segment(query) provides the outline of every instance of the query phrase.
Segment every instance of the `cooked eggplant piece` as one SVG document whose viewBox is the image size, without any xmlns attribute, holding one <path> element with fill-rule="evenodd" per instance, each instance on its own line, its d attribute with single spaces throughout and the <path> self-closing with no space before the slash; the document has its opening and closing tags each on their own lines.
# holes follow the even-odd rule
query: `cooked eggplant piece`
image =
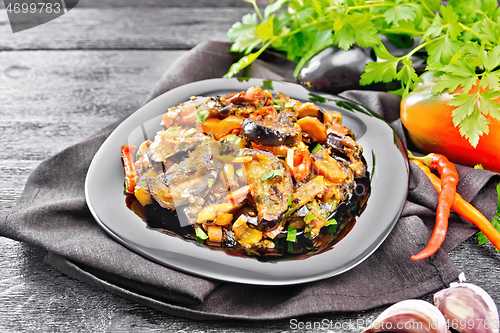
<svg viewBox="0 0 500 333">
<path fill-rule="evenodd" d="M 164 182 L 169 186 L 176 185 L 195 178 L 199 178 L 208 175 L 210 179 L 215 180 L 219 171 L 221 170 L 222 165 L 214 156 L 220 155 L 221 143 L 213 141 L 211 142 L 198 145 L 195 150 L 189 153 L 189 157 L 176 164 L 172 165 L 169 169 L 165 171 L 164 178 Z"/>
<path fill-rule="evenodd" d="M 176 207 L 168 186 L 162 181 L 162 176 L 150 177 L 146 181 L 149 191 L 152 197 L 161 207 L 171 209 L 169 210 L 174 210 Z"/>
<path fill-rule="evenodd" d="M 259 229 L 264 230 L 268 230 L 274 228 L 281 219 L 282 215 L 288 208 L 288 198 L 292 196 L 293 192 L 293 183 L 281 160 L 268 152 L 251 149 L 243 149 L 240 153 L 244 156 L 251 156 L 254 158 L 249 162 L 245 164 L 245 173 L 247 177 L 247 181 L 251 188 L 250 193 L 254 201 L 258 213 L 259 223 Z"/>
<path fill-rule="evenodd" d="M 153 162 L 160 163 L 164 163 L 166 159 L 180 152 L 184 152 L 189 150 L 196 146 L 204 136 L 204 134 L 195 130 L 194 128 L 189 129 L 185 128 L 173 127 L 172 128 L 158 132 L 153 141 L 150 145 L 148 151 L 148 157 Z"/>
<path fill-rule="evenodd" d="M 284 124 L 279 122 L 264 120 L 260 121 L 248 118 L 244 120 L 242 127 L 242 133 L 244 137 L 251 141 L 266 145 L 273 146 L 285 145 L 290 146 L 294 145 L 300 133 L 297 129 L 287 126 Z"/>
<path fill-rule="evenodd" d="M 333 155 L 345 160 L 352 162 L 358 160 L 362 153 L 362 147 L 357 144 L 351 137 L 338 134 L 338 133 L 331 132 L 327 135 L 326 142 L 326 146 L 330 148 Z"/>
</svg>

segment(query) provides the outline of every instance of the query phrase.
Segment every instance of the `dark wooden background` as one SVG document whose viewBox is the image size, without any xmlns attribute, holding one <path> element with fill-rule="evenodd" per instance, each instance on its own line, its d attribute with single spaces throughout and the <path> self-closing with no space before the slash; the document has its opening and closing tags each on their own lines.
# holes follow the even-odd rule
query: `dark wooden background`
<svg viewBox="0 0 500 333">
<path fill-rule="evenodd" d="M 200 42 L 207 40 L 224 40 L 227 29 L 245 14 L 252 11 L 251 5 L 239 0 L 199 0 L 193 1 L 171 0 L 80 0 L 79 4 L 67 14 L 41 26 L 13 34 L 2 2 L 0 2 L 0 148 L 0 216 L 5 215 L 20 195 L 29 174 L 42 160 L 87 137 L 106 125 L 138 108 L 154 84 L 179 56 Z M 0 237 L 0 332 L 292 332 L 289 320 L 259 322 L 227 321 L 206 322 L 189 320 L 171 316 L 102 291 L 65 276 L 43 263 L 44 252 L 28 245 Z M 466 274 L 469 281 L 480 285 L 490 293 L 500 305 L 500 257 L 491 246 L 478 247 L 473 238 L 451 252 L 452 259 Z M 345 324 L 343 329 L 333 330 L 337 332 L 360 332 L 359 326 L 353 325 L 357 320 L 372 321 L 384 308 L 363 313 L 326 314 L 299 318 L 304 322 L 315 322 L 326 319 Z M 427 295 L 425 299 L 430 300 L 432 295 Z M 300 332 L 313 332 L 307 329 Z"/>
</svg>

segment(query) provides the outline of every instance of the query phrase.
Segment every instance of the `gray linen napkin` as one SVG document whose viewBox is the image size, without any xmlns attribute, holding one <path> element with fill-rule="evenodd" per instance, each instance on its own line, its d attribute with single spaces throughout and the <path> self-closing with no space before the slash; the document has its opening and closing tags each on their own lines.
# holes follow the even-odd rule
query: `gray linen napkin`
<svg viewBox="0 0 500 333">
<path fill-rule="evenodd" d="M 93 219 L 86 204 L 84 194 L 84 181 L 91 159 L 107 136 L 120 122 L 116 122 L 84 141 L 68 148 L 43 162 L 30 176 L 25 189 L 16 207 L 0 221 L 0 235 L 24 242 L 48 251 L 46 262 L 68 275 L 105 290 L 174 315 L 198 319 L 232 318 L 257 320 L 293 317 L 309 314 L 342 311 L 360 311 L 410 298 L 416 298 L 445 287 L 458 276 L 459 272 L 449 259 L 447 252 L 475 233 L 475 227 L 452 213 L 448 235 L 441 249 L 429 259 L 413 263 L 409 257 L 423 248 L 427 242 L 434 225 L 437 194 L 424 174 L 416 166 L 411 167 L 410 191 L 402 215 L 391 234 L 378 250 L 360 265 L 341 275 L 320 281 L 300 285 L 279 287 L 263 287 L 220 282 L 186 274 L 154 263 L 132 252 L 110 238 Z M 208 42 L 199 45 L 183 56 L 167 71 L 149 95 L 149 100 L 174 87 L 197 80 L 221 77 L 233 62 L 228 43 Z M 491 219 L 496 206 L 496 186 L 500 177 L 494 173 L 457 166 L 460 176 L 459 192 L 465 199 L 470 201 Z M 404 132 L 399 119 L 399 97 L 382 92 L 348 91 L 343 96 L 358 102 L 381 115 L 393 125 L 404 140 Z M 293 64 L 276 55 L 268 54 L 253 65 L 247 74 L 256 77 L 272 79 L 291 79 Z"/>
</svg>

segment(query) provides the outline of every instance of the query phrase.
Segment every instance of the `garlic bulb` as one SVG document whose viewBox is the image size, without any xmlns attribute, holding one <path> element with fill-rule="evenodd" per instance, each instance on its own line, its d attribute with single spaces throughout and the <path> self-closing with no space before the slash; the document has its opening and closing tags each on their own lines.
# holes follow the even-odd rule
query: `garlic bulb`
<svg viewBox="0 0 500 333">
<path fill-rule="evenodd" d="M 434 296 L 434 302 L 437 308 L 443 313 L 447 320 L 449 327 L 463 333 L 499 333 L 499 315 L 498 310 L 492 298 L 481 288 L 475 285 L 468 283 L 452 283 L 449 288 L 437 292 Z"/>
<path fill-rule="evenodd" d="M 363 333 L 389 331 L 391 332 L 414 333 L 449 333 L 446 325 L 446 321 L 442 313 L 433 305 L 425 301 L 421 300 L 410 299 L 396 303 L 381 313 L 369 327 L 363 331 Z"/>
</svg>

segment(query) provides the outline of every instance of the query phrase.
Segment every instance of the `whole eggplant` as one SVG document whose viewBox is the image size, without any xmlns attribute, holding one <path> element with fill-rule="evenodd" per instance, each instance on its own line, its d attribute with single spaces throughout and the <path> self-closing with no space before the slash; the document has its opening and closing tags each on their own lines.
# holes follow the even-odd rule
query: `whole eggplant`
<svg viewBox="0 0 500 333">
<path fill-rule="evenodd" d="M 335 46 L 328 47 L 320 52 L 308 61 L 301 70 L 297 78 L 297 82 L 309 89 L 333 94 L 337 94 L 345 90 L 353 89 L 374 90 L 385 91 L 399 89 L 398 82 L 384 83 L 377 83 L 365 86 L 360 86 L 359 82 L 361 75 L 364 71 L 364 67 L 370 62 L 377 61 L 377 57 L 372 48 L 362 48 L 354 44 L 347 52 Z M 396 46 L 383 36 L 381 39 L 384 45 L 391 54 L 395 56 L 401 56 L 406 54 L 410 51 L 415 41 L 411 40 L 411 45 L 400 45 Z M 423 53 L 418 53 L 410 59 L 413 61 L 413 66 L 419 75 L 425 70 L 425 57 Z"/>
</svg>

